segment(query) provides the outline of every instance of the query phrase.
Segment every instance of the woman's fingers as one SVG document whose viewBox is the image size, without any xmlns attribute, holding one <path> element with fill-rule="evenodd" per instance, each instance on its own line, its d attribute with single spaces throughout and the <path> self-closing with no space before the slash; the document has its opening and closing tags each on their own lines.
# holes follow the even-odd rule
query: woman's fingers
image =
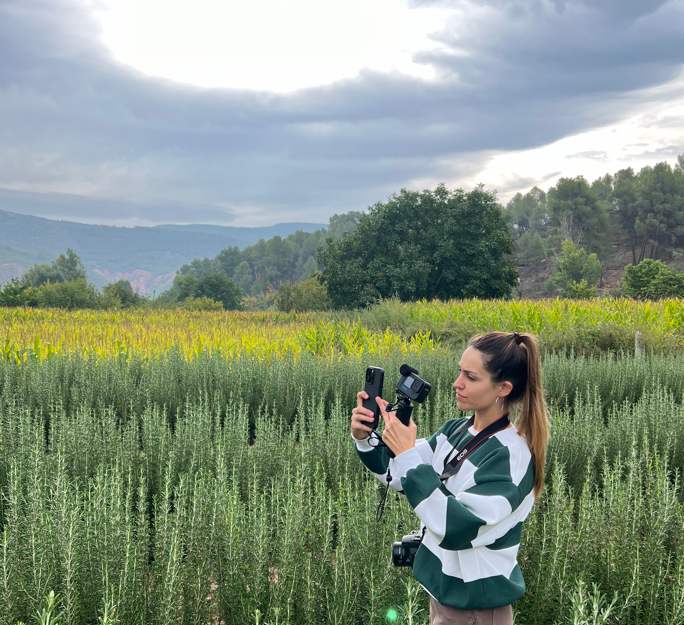
<svg viewBox="0 0 684 625">
<path fill-rule="evenodd" d="M 372 411 L 363 407 L 362 403 L 364 399 L 368 399 L 368 394 L 364 391 L 357 393 L 358 406 L 352 410 L 352 421 L 356 421 L 363 428 L 367 427 L 361 422 L 370 422 L 374 421 L 374 415 Z"/>
<path fill-rule="evenodd" d="M 376 400 L 378 405 L 380 409 L 381 414 L 387 425 L 387 420 L 392 418 L 386 409 L 388 405 L 388 402 L 379 397 Z"/>
</svg>

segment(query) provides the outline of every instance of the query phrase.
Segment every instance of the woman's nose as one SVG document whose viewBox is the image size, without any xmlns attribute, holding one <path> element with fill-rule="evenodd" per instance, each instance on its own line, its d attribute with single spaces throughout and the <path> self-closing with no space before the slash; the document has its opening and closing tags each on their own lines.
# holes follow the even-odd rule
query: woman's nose
<svg viewBox="0 0 684 625">
<path fill-rule="evenodd" d="M 453 385 L 453 387 L 459 389 L 459 388 L 463 388 L 463 385 L 461 381 L 460 383 L 460 377 L 456 379 Z"/>
</svg>

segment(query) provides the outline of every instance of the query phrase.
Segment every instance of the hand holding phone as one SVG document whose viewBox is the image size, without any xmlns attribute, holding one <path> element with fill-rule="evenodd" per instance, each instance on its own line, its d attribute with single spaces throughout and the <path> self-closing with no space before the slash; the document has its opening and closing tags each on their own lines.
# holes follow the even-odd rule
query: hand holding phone
<svg viewBox="0 0 684 625">
<path fill-rule="evenodd" d="M 362 406 L 366 409 L 372 411 L 374 415 L 374 422 L 367 422 L 368 426 L 374 430 L 378 427 L 379 423 L 380 410 L 376 401 L 376 397 L 382 397 L 384 377 L 384 369 L 377 367 L 369 366 L 366 371 L 364 391 L 369 398 L 363 400 Z"/>
</svg>

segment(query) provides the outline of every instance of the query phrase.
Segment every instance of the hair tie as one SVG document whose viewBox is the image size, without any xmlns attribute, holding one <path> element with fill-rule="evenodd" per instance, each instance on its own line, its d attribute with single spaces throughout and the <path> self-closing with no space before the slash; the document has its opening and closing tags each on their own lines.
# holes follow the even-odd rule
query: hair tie
<svg viewBox="0 0 684 625">
<path fill-rule="evenodd" d="M 519 332 L 515 331 L 517 332 L 513 332 L 516 343 L 519 345 L 522 343 L 522 337 Z"/>
</svg>

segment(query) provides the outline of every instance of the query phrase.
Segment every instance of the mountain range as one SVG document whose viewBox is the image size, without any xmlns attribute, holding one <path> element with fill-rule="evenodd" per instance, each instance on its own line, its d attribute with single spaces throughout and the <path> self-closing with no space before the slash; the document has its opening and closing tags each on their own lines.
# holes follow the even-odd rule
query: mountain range
<svg viewBox="0 0 684 625">
<path fill-rule="evenodd" d="M 262 239 L 269 239 L 276 235 L 284 237 L 298 230 L 312 232 L 327 225 L 308 223 L 283 223 L 272 226 L 251 228 L 195 224 L 186 225 L 168 224 L 150 227 L 124 227 L 87 224 L 69 221 L 59 221 L 0 209 L 0 284 L 22 275 L 33 263 L 48 263 L 71 247 L 85 264 L 89 280 L 98 287 L 122 279 L 128 279 L 138 293 L 160 292 L 170 286 L 177 269 L 196 258 L 213 257 L 226 247 L 236 246 L 242 249 Z M 7 204 L 0 193 L 0 207 L 4 208 Z"/>
</svg>

